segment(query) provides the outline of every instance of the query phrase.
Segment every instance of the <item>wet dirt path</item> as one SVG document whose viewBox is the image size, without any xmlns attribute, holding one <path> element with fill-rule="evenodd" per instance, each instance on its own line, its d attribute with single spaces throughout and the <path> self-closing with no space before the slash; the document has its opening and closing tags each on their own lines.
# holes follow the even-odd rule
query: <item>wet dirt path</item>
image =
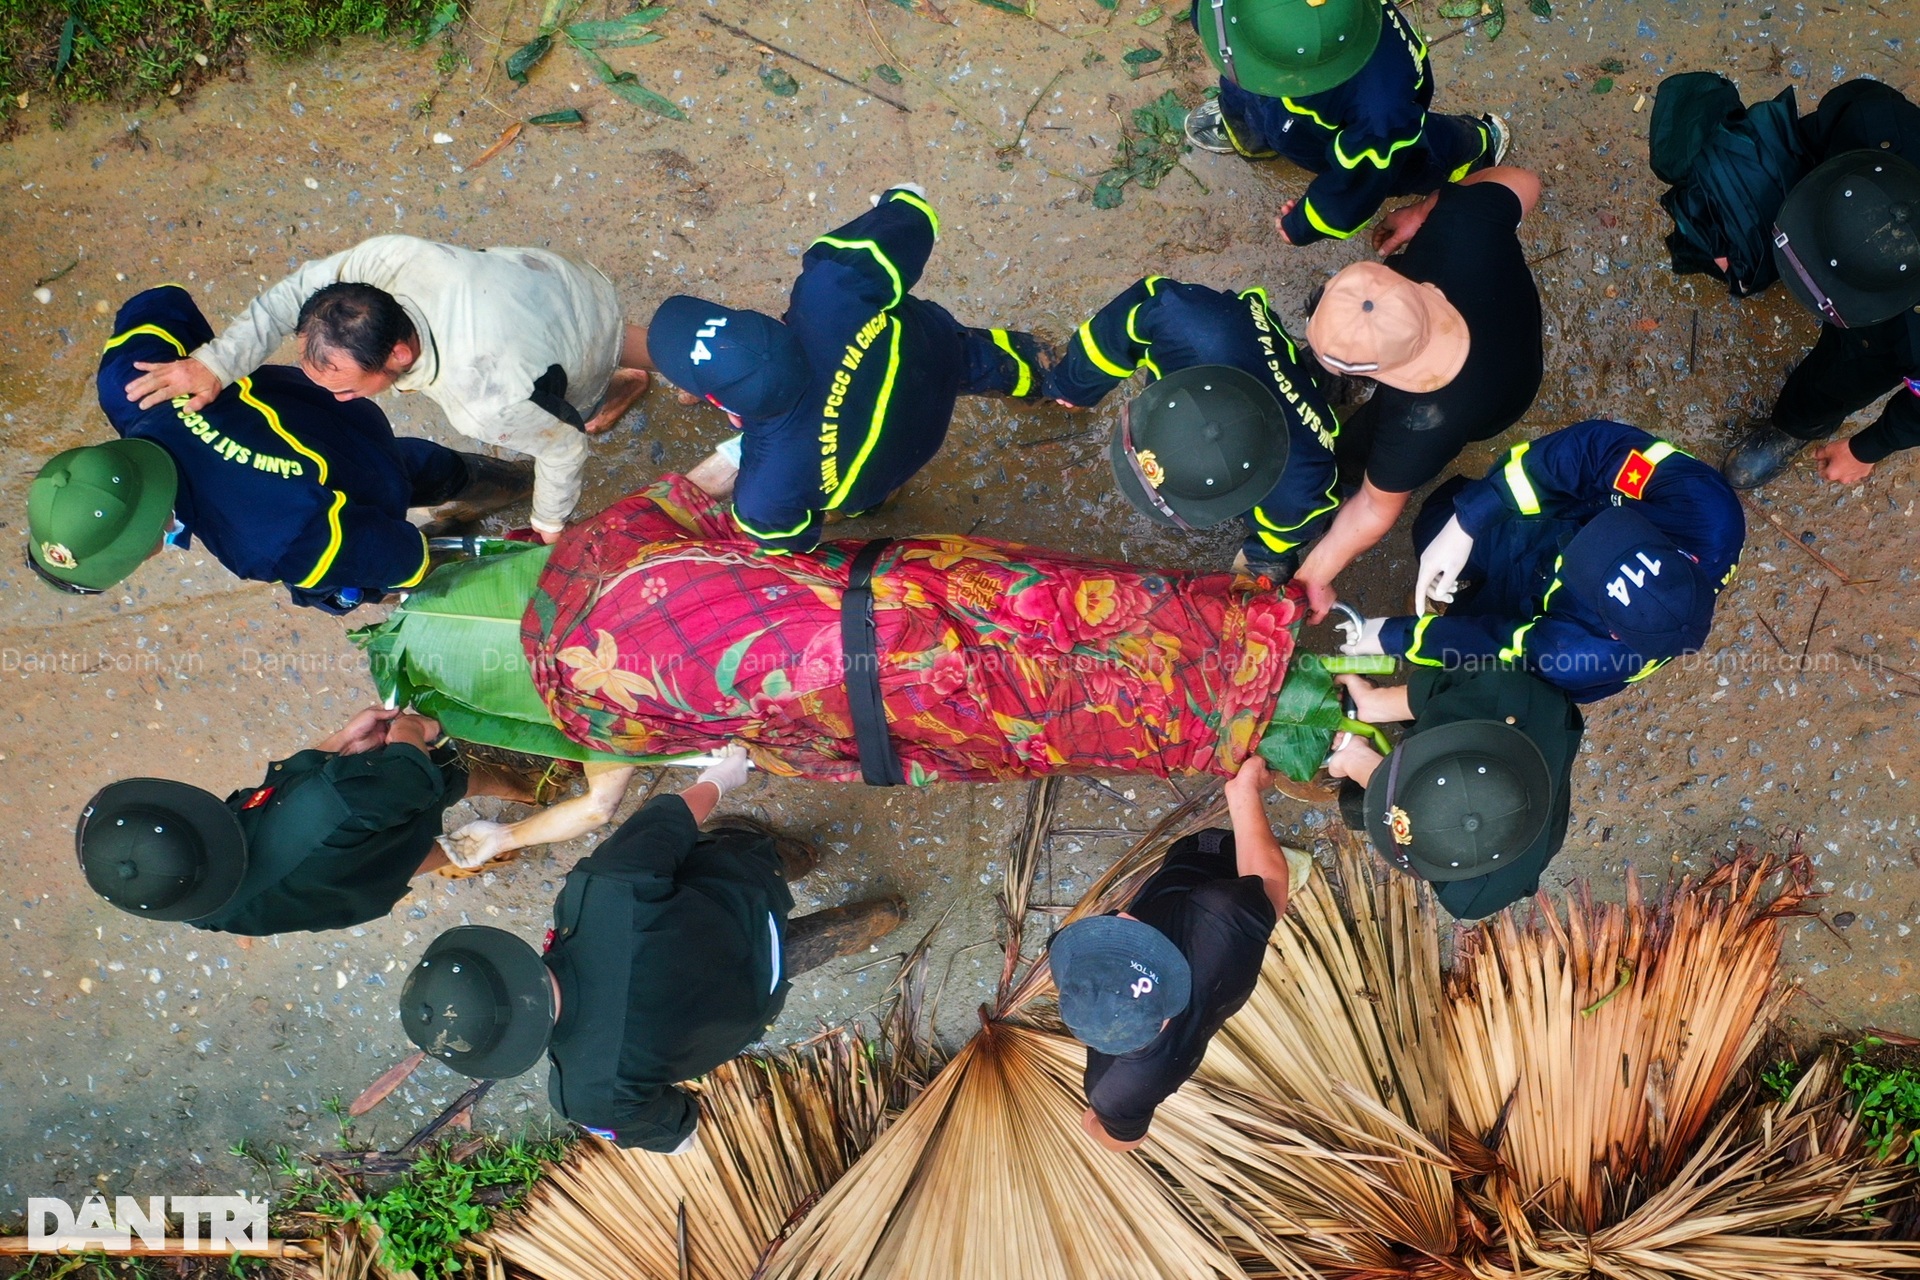
<svg viewBox="0 0 1920 1280">
<path fill-rule="evenodd" d="M 1155 5 L 1038 0 L 1043 24 L 953 0 L 944 26 L 883 2 L 745 4 L 685 4 L 660 24 L 668 39 L 609 59 L 682 104 L 691 120 L 670 123 L 608 97 L 570 50 L 556 49 L 519 90 L 494 70 L 496 32 L 512 47 L 533 34 L 526 7 L 483 2 L 461 43 L 473 64 L 441 81 L 428 52 L 355 44 L 287 64 L 256 55 L 240 79 L 215 78 L 181 101 L 76 111 L 64 131 L 37 120 L 0 152 L 0 520 L 17 546 L 28 479 L 49 453 L 108 435 L 93 398 L 93 364 L 119 300 L 155 282 L 181 281 L 219 318 L 300 261 L 389 230 L 472 244 L 540 244 L 594 261 L 614 278 L 636 319 L 679 290 L 778 312 L 804 244 L 896 179 L 927 185 L 945 228 L 920 290 L 963 319 L 1065 334 L 1104 300 L 1147 271 L 1224 287 L 1264 284 L 1295 333 L 1305 293 L 1360 247 L 1279 245 L 1268 218 L 1303 182 L 1296 170 L 1201 154 L 1111 212 L 1087 201 L 1129 111 L 1170 89 L 1190 103 L 1208 81 L 1191 38 L 1134 22 Z M 232 578 L 201 554 L 171 555 L 102 599 L 70 602 L 39 588 L 13 552 L 0 562 L 0 856 L 0 1215 L 33 1194 L 259 1187 L 262 1174 L 227 1154 L 236 1139 L 314 1149 L 340 1145 L 327 1099 L 351 1096 L 408 1050 L 392 1009 L 399 982 L 430 936 L 458 922 L 493 922 L 537 938 L 560 873 L 585 843 L 457 885 L 422 880 L 388 920 L 336 934 L 236 940 L 136 921 L 91 898 L 72 867 L 71 822 L 83 799 L 109 778 L 154 772 L 225 792 L 335 728 L 370 692 L 339 623 Z M 1803 1031 L 1869 1024 L 1920 1033 L 1911 928 L 1920 918 L 1920 808 L 1909 791 L 1920 699 L 1920 607 L 1908 601 L 1915 469 L 1897 456 L 1862 490 L 1836 490 L 1799 468 L 1760 496 L 1788 530 L 1868 585 L 1845 588 L 1761 520 L 1706 652 L 1595 709 L 1577 778 L 1573 827 L 1552 882 L 1591 872 L 1612 887 L 1629 864 L 1650 890 L 1740 841 L 1803 831 L 1832 927 L 1806 920 L 1790 940 Z M 1836 81 L 1872 73 L 1914 92 L 1899 22 L 1868 5 L 1612 3 L 1515 6 L 1498 42 L 1467 35 L 1434 46 L 1441 110 L 1502 112 L 1516 128 L 1514 161 L 1543 171 L 1549 193 L 1523 231 L 1547 300 L 1549 369 L 1539 402 L 1510 437 L 1471 448 L 1458 467 L 1476 474 L 1510 441 L 1595 415 L 1634 422 L 1716 460 L 1733 418 L 1764 404 L 1815 328 L 1781 293 L 1741 303 L 1666 270 L 1639 98 L 1675 69 L 1718 68 L 1758 99 L 1793 84 L 1806 110 Z M 738 805 L 826 843 L 828 858 L 797 894 L 806 910 L 875 886 L 906 895 L 918 930 L 940 923 L 932 971 L 946 1034 L 963 1035 L 999 971 L 991 894 L 1026 805 L 1024 786 L 887 794 L 756 779 Z M 1130 513 L 1112 489 L 1102 449 L 1112 416 L 990 404 L 963 408 L 944 453 L 873 532 L 969 531 L 1166 566 L 1223 564 L 1232 536 L 1169 536 Z M 1034 902 L 1070 903 L 1127 840 L 1177 798 L 1163 783 L 1118 778 L 1064 783 L 1054 840 Z M 585 511 L 707 452 L 723 424 L 657 393 L 597 450 Z M 847 961 L 801 984 L 774 1033 L 788 1039 L 881 1003 L 894 966 Z M 431 1067 L 358 1125 L 359 1138 L 398 1141 L 465 1083 Z M 1342 586 L 1363 609 L 1396 610 L 1412 561 L 1399 532 Z M 894 65 L 908 114 L 712 26 L 711 12 L 855 80 Z M 510 1126 L 544 1119 L 542 1072 L 498 1087 L 483 1119 Z M 588 116 L 584 130 L 529 130 L 488 165 L 466 168 L 512 120 L 568 106 Z M 1276 799 L 1273 816 L 1301 843 L 1323 839 L 1335 815 Z M 387 406 L 401 429 L 453 440 L 428 404 L 400 397 Z M 1142 44 L 1170 54 L 1130 81 L 1121 55 Z M 800 81 L 797 96 L 775 97 L 759 74 L 778 65 Z M 1428 2 L 1411 10 L 1433 39 L 1449 29 Z M 34 286 L 76 259 L 41 305 Z"/>
</svg>

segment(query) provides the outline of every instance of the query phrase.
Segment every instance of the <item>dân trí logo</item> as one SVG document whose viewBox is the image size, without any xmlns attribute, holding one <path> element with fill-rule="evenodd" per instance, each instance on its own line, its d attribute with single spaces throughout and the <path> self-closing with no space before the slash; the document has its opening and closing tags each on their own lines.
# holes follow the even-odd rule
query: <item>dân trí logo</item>
<svg viewBox="0 0 1920 1280">
<path fill-rule="evenodd" d="M 27 1204 L 28 1248 L 35 1252 L 130 1252 L 136 1235 L 145 1249 L 156 1250 L 172 1247 L 195 1253 L 263 1254 L 269 1251 L 268 1201 L 243 1194 L 228 1196 L 117 1196 L 110 1207 L 102 1194 L 89 1195 L 76 1210 L 61 1198 L 29 1197 Z M 169 1238 L 168 1210 L 180 1218 L 181 1235 Z"/>
</svg>

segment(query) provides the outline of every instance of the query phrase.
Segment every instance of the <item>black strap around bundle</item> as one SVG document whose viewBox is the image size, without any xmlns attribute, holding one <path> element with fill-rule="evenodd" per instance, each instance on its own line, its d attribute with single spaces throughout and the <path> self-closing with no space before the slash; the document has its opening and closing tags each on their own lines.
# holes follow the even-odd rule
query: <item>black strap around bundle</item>
<svg viewBox="0 0 1920 1280">
<path fill-rule="evenodd" d="M 844 680 L 863 779 L 870 786 L 902 785 L 905 779 L 889 737 L 879 678 L 876 626 L 870 582 L 875 563 L 892 540 L 884 538 L 867 542 L 852 560 L 841 612 L 841 635 L 845 667 Z"/>
</svg>

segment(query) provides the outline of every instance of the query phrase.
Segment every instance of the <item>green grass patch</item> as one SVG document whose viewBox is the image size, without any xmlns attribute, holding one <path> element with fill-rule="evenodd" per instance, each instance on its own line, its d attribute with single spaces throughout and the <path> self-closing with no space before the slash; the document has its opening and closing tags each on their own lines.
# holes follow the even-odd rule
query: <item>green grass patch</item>
<svg viewBox="0 0 1920 1280">
<path fill-rule="evenodd" d="M 328 41 L 355 35 L 406 36 L 419 42 L 448 29 L 459 16 L 458 3 L 447 0 L 0 0 L 0 119 L 18 112 L 20 95 L 82 101 L 169 94 L 175 85 L 190 86 L 196 77 L 242 59 L 253 49 L 290 57 Z"/>
<path fill-rule="evenodd" d="M 1905 1139 L 1904 1162 L 1920 1166 L 1920 1068 L 1909 1062 L 1888 1063 L 1878 1060 L 1887 1042 L 1871 1035 L 1850 1046 L 1850 1059 L 1841 1068 L 1841 1081 L 1860 1119 L 1868 1150 L 1878 1157 L 1885 1158 Z M 1762 1089 L 1782 1100 L 1789 1096 L 1804 1072 L 1798 1063 L 1783 1059 L 1763 1068 L 1759 1079 Z"/>
</svg>

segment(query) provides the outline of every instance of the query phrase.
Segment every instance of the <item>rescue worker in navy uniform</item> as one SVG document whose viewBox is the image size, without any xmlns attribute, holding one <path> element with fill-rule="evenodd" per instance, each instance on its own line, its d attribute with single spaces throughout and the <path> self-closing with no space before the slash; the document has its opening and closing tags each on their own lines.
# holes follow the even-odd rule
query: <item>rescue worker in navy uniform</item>
<svg viewBox="0 0 1920 1280">
<path fill-rule="evenodd" d="M 1774 223 L 1774 253 L 1781 277 L 1800 304 L 1822 320 L 1818 341 L 1788 377 L 1768 419 L 1753 425 L 1722 464 L 1728 480 L 1740 489 L 1758 486 L 1779 473 L 1802 448 L 1832 436 L 1849 415 L 1894 392 L 1875 422 L 1850 438 L 1820 444 L 1815 453 L 1825 479 L 1849 486 L 1868 480 L 1874 466 L 1895 451 L 1920 446 L 1920 108 L 1882 85 L 1849 94 L 1854 109 L 1835 113 L 1823 134 L 1830 148 L 1855 147 L 1827 160 L 1789 191 Z"/>
<path fill-rule="evenodd" d="M 1340 676 L 1360 718 L 1373 725 L 1412 722 L 1410 730 L 1384 758 L 1356 734 L 1337 735 L 1327 769 L 1344 780 L 1340 794 L 1341 815 L 1351 830 L 1364 831 L 1378 851 L 1398 870 L 1432 882 L 1440 903 L 1458 919 L 1481 919 L 1537 892 L 1542 873 L 1563 845 L 1570 814 L 1571 772 L 1585 724 L 1569 694 L 1505 662 L 1474 669 L 1417 669 L 1406 686 L 1378 687 L 1358 676 Z"/>
<path fill-rule="evenodd" d="M 406 515 L 411 506 L 469 519 L 527 496 L 531 475 L 486 458 L 461 454 L 428 440 L 396 437 L 381 410 L 367 400 L 338 401 L 296 369 L 266 365 L 226 387 L 198 413 L 181 400 L 140 410 L 122 390 L 137 361 L 171 360 L 211 338 L 212 329 L 186 290 L 170 284 L 140 293 L 122 307 L 100 363 L 97 386 L 100 405 L 122 440 L 63 452 L 44 466 L 30 489 L 28 563 L 43 580 L 70 594 L 94 594 L 116 585 L 165 544 L 186 548 L 196 535 L 222 564 L 242 579 L 285 583 L 294 602 L 338 615 L 418 583 L 428 570 L 428 542 Z"/>
<path fill-rule="evenodd" d="M 719 406 L 741 432 L 736 475 L 715 483 L 708 462 L 691 475 L 716 497 L 732 496 L 734 517 L 743 531 L 772 551 L 805 551 L 815 546 L 829 517 L 859 515 L 883 504 L 937 453 L 944 441 L 957 395 L 995 394 L 1024 398 L 1037 395 L 1040 345 L 1030 334 L 963 327 L 942 306 L 910 295 L 934 247 L 940 223 L 922 188 L 905 183 L 880 194 L 873 210 L 812 242 L 782 320 L 680 294 L 664 301 L 649 325 L 646 345 L 655 367 L 676 385 Z"/>
<path fill-rule="evenodd" d="M 1240 517 L 1249 531 L 1235 565 L 1283 585 L 1299 565 L 1299 548 L 1322 532 L 1339 504 L 1334 451 L 1339 425 L 1310 369 L 1258 287 L 1234 294 L 1154 276 L 1138 281 L 1082 325 L 1047 375 L 1047 393 L 1068 409 L 1090 407 L 1139 369 L 1147 372 L 1151 385 L 1127 406 L 1109 449 L 1117 484 L 1129 503 L 1156 522 L 1183 528 L 1202 528 Z"/>
<path fill-rule="evenodd" d="M 1717 594 L 1734 577 L 1745 536 L 1744 515 L 1737 496 L 1718 471 L 1638 428 L 1594 419 L 1513 447 L 1506 461 L 1475 482 L 1458 477 L 1433 491 L 1413 526 L 1420 557 L 1412 616 L 1371 619 L 1341 650 L 1351 654 L 1392 654 L 1421 666 L 1476 669 L 1497 661 L 1516 665 L 1585 702 L 1613 695 L 1677 656 L 1700 649 L 1710 631 Z M 1429 600 L 1453 602 L 1445 615 L 1426 612 Z"/>
<path fill-rule="evenodd" d="M 483 1079 L 510 1078 L 550 1057 L 548 1093 L 554 1110 L 610 1143 L 674 1155 L 692 1147 L 699 1113 L 694 1097 L 674 1085 L 706 1074 L 757 1041 L 779 1013 L 794 978 L 840 956 L 866 950 L 905 919 L 898 899 L 878 898 L 787 920 L 794 903 L 786 884 L 807 874 L 818 861 L 817 850 L 745 818 L 720 818 L 705 835 L 699 830 L 723 795 L 747 779 L 746 753 L 736 745 L 684 792 L 652 799 L 569 872 L 556 904 L 545 955 L 506 930 L 467 925 L 437 937 L 408 976 L 400 998 L 401 1025 L 412 1042 L 457 1072 Z"/>
<path fill-rule="evenodd" d="M 77 823 L 75 848 L 89 886 L 115 906 L 150 919 L 185 922 L 195 928 L 254 936 L 345 928 L 384 917 L 407 891 L 410 877 L 446 865 L 438 841 L 445 809 L 467 796 L 492 795 L 525 802 L 533 798 L 517 781 L 487 769 L 464 769 L 434 719 L 370 706 L 322 743 L 272 764 L 261 784 L 233 792 L 223 801 L 210 792 L 176 781 L 140 777 L 111 783 L 90 800 Z"/>
<path fill-rule="evenodd" d="M 1187 117 L 1186 137 L 1200 149 L 1254 159 L 1282 156 L 1317 175 L 1301 198 L 1285 202 L 1275 224 L 1283 240 L 1296 245 L 1355 235 L 1391 196 L 1426 194 L 1479 168 L 1500 163 L 1509 148 L 1509 131 L 1496 115 L 1472 117 L 1429 114 L 1434 85 L 1426 43 L 1390 0 L 1197 0 L 1190 13 L 1203 47 L 1222 76 L 1218 98 L 1197 106 Z"/>
</svg>

